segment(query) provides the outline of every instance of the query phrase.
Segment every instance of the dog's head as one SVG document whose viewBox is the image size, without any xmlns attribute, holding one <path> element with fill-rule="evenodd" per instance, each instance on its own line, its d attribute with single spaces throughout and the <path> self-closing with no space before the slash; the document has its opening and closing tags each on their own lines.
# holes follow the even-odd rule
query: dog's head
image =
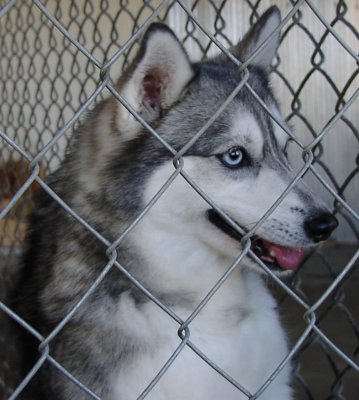
<svg viewBox="0 0 359 400">
<path fill-rule="evenodd" d="M 206 195 L 226 214 L 246 232 L 251 230 L 285 191 L 295 177 L 286 156 L 287 135 L 269 115 L 244 85 L 214 121 L 183 155 L 184 170 Z M 223 55 L 197 64 L 190 62 L 181 44 L 170 29 L 163 25 L 155 24 L 148 29 L 136 60 L 120 83 L 120 91 L 140 117 L 154 128 L 174 149 L 179 150 L 206 124 L 246 75 L 235 63 Z M 328 238 L 337 224 L 336 220 L 300 179 L 266 219 L 259 224 L 252 237 L 252 250 L 274 270 L 294 270 L 299 264 L 303 255 L 303 248 Z M 171 234 L 183 235 L 199 241 L 220 254 L 236 255 L 240 246 L 241 235 L 222 218 L 182 177 L 178 176 L 145 218 L 155 221 Z M 119 104 L 115 120 L 123 140 L 121 154 L 114 155 L 117 170 L 121 173 L 121 165 L 131 163 L 131 174 L 123 175 L 112 188 L 120 186 L 132 203 L 119 205 L 130 208 L 136 204 L 143 207 L 156 193 L 173 172 L 172 155 L 161 143 L 151 137 L 135 117 Z M 241 61 L 250 60 L 248 67 L 248 83 L 272 113 L 281 118 L 278 105 L 271 91 L 268 80 L 270 66 L 279 46 L 279 32 L 275 33 L 267 40 L 280 22 L 280 14 L 276 7 L 272 7 L 258 21 L 239 44 L 229 50 Z M 260 51 L 256 51 L 265 40 L 267 45 Z"/>
</svg>

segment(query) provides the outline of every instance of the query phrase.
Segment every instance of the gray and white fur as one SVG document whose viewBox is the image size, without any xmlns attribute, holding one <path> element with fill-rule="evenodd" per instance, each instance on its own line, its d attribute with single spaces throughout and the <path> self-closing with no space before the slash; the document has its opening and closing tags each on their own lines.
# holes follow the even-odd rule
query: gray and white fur
<svg viewBox="0 0 359 400">
<path fill-rule="evenodd" d="M 114 267 L 49 345 L 50 355 L 76 378 L 104 400 L 135 400 L 152 380 L 180 343 L 177 333 L 179 326 Z M 171 154 L 113 97 L 96 106 L 73 137 L 62 166 L 49 178 L 49 185 L 77 213 L 110 242 L 114 241 L 139 214 L 174 171 Z M 117 248 L 118 261 L 152 293 L 185 321 L 211 288 L 240 254 L 241 244 L 225 223 L 184 179 L 180 174 L 150 211 Z M 245 230 L 251 229 L 283 192 L 294 176 L 285 154 L 287 136 L 262 108 L 244 86 L 217 119 L 183 156 L 184 170 L 215 203 Z M 152 24 L 144 36 L 140 50 L 134 62 L 119 82 L 119 90 L 141 117 L 147 122 L 176 150 L 180 150 L 218 109 L 242 79 L 238 67 L 224 56 L 194 64 L 190 62 L 181 44 L 170 29 L 160 24 Z M 21 279 L 14 295 L 14 306 L 19 315 L 46 337 L 83 296 L 108 262 L 106 247 L 48 195 L 43 192 L 30 219 Z M 216 364 L 253 394 L 262 386 L 288 353 L 287 339 L 278 317 L 276 305 L 263 280 L 263 269 L 247 256 L 189 326 L 191 341 Z M 336 221 L 300 180 L 271 215 L 256 231 L 255 243 L 274 243 L 278 252 L 285 254 L 284 249 L 303 248 L 327 238 L 336 225 Z M 185 348 L 146 398 L 150 400 L 240 400 L 248 398 L 210 367 L 189 348 Z M 89 399 L 88 395 L 47 361 L 21 396 L 26 399 L 77 400 Z M 268 81 L 270 66 L 279 45 L 279 34 L 275 34 L 264 49 L 250 62 L 248 82 L 269 108 L 280 118 L 280 111 Z M 281 21 L 277 7 L 271 7 L 258 21 L 239 44 L 230 50 L 242 62 L 264 41 Z M 293 398 L 290 382 L 290 367 L 288 364 L 260 396 L 260 400 L 288 400 Z M 23 330 L 24 372 L 28 372 L 40 355 L 37 349 L 39 343 Z M 258 255 L 279 274 L 275 251 Z"/>
</svg>

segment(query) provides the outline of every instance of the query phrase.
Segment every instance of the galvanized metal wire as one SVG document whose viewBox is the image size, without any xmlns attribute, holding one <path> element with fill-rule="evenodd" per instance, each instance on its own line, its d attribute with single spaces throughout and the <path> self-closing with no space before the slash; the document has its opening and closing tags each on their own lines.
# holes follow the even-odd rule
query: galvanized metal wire
<svg viewBox="0 0 359 400">
<path fill-rule="evenodd" d="M 9 199 L 0 210 L 0 219 L 5 222 L 0 244 L 5 241 L 8 231 L 7 221 L 15 212 L 31 185 L 36 182 L 79 224 L 105 245 L 108 261 L 99 275 L 71 310 L 46 338 L 10 309 L 6 302 L 6 289 L 0 299 L 1 318 L 11 318 L 39 341 L 39 359 L 25 377 L 19 377 L 8 357 L 0 361 L 0 398 L 17 399 L 45 362 L 49 362 L 84 391 L 91 398 L 101 398 L 76 378 L 52 357 L 49 345 L 112 269 L 118 269 L 137 288 L 178 324 L 179 345 L 138 399 L 145 399 L 185 347 L 190 348 L 208 365 L 250 399 L 257 399 L 289 362 L 295 362 L 297 383 L 302 389 L 302 399 L 319 399 L 313 392 L 308 378 L 299 367 L 302 356 L 319 343 L 323 357 L 328 359 L 336 378 L 328 376 L 326 384 L 330 399 L 349 399 L 345 393 L 346 377 L 354 373 L 358 380 L 359 324 L 345 300 L 345 286 L 358 264 L 359 252 L 357 246 L 350 258 L 338 269 L 326 256 L 325 247 L 311 254 L 323 261 L 331 281 L 316 300 L 309 300 L 301 290 L 301 275 L 305 269 L 296 273 L 290 285 L 276 276 L 251 250 L 251 239 L 260 226 L 278 206 L 297 182 L 309 171 L 333 199 L 335 213 L 342 215 L 350 227 L 353 235 L 359 240 L 359 214 L 347 200 L 345 192 L 359 176 L 359 157 L 344 182 L 339 183 L 332 171 L 333 167 L 322 161 L 323 141 L 331 135 L 333 126 L 341 121 L 349 128 L 359 144 L 359 132 L 348 116 L 358 97 L 358 88 L 348 97 L 349 89 L 358 75 L 358 67 L 340 90 L 322 66 L 326 56 L 321 47 L 328 36 L 334 38 L 345 52 L 358 64 L 358 55 L 335 29 L 337 23 L 343 23 L 359 38 L 358 32 L 348 19 L 348 2 L 337 0 L 335 20 L 327 20 L 313 0 L 288 1 L 288 11 L 273 35 L 282 28 L 283 38 L 293 29 L 301 29 L 314 47 L 310 70 L 296 89 L 279 69 L 280 59 L 274 66 L 274 72 L 287 87 L 292 96 L 292 106 L 287 121 L 297 117 L 304 121 L 313 136 L 309 144 L 305 144 L 270 110 L 248 82 L 249 74 L 247 67 L 252 59 L 268 42 L 270 38 L 243 64 L 226 49 L 231 42 L 226 32 L 226 21 L 221 14 L 229 0 L 216 1 L 206 0 L 206 4 L 215 11 L 213 29 L 206 27 L 196 14 L 200 1 L 143 1 L 134 12 L 130 2 L 119 1 L 117 14 L 108 13 L 109 1 L 103 0 L 96 5 L 93 0 L 84 0 L 82 11 L 75 1 L 69 2 L 69 18 L 65 24 L 62 17 L 66 7 L 57 2 L 35 0 L 23 1 L 0 1 L 0 56 L 3 61 L 0 65 L 0 139 L 2 143 L 0 155 L 10 161 L 20 159 L 26 161 L 29 169 L 26 179 L 14 191 L 2 192 Z M 269 115 L 301 149 L 304 163 L 287 188 L 242 240 L 243 249 L 233 263 L 206 295 L 185 321 L 157 298 L 121 265 L 117 259 L 117 248 L 125 237 L 137 226 L 179 175 L 236 230 L 243 233 L 241 229 L 184 170 L 184 155 L 225 109 L 234 97 L 244 86 Z M 138 215 L 114 241 L 109 241 L 59 197 L 40 175 L 42 166 L 48 173 L 60 159 L 62 146 L 87 110 L 103 97 L 106 91 L 113 95 L 173 157 L 174 171 L 162 187 Z M 212 45 L 225 54 L 242 70 L 242 81 L 217 111 L 183 148 L 177 151 L 137 114 L 114 84 L 114 65 L 121 61 L 123 69 L 128 65 L 141 37 L 152 21 L 165 20 L 174 7 L 180 7 L 186 15 L 184 45 L 190 39 L 198 44 L 204 57 Z M 303 328 L 286 356 L 256 393 L 251 393 L 191 342 L 191 323 L 239 265 L 245 256 L 251 257 L 267 274 L 275 289 L 280 292 L 283 306 L 288 301 L 294 303 L 303 319 Z M 322 129 L 315 129 L 302 111 L 300 96 L 304 86 L 315 71 L 323 75 L 338 97 L 335 112 Z M 355 347 L 345 351 L 322 327 L 333 309 L 341 309 L 356 339 Z M 326 29 L 318 41 L 302 21 L 302 7 L 309 7 Z M 132 35 L 120 44 L 116 23 L 124 15 L 132 22 Z M 104 48 L 100 31 L 95 28 L 103 16 L 112 24 L 110 43 Z M 35 57 L 45 59 L 51 54 L 58 56 L 59 64 L 54 74 L 44 62 L 41 71 L 36 71 Z M 250 7 L 250 22 L 254 22 L 259 15 L 258 9 L 262 1 L 243 0 L 243 6 Z M 40 19 L 40 28 L 50 33 L 48 46 L 43 46 L 44 37 L 32 27 L 35 16 Z M 86 23 L 91 25 L 95 36 L 94 47 L 89 47 L 85 37 Z M 75 83 L 79 85 L 78 97 L 74 98 L 70 90 L 61 100 L 59 86 L 66 90 Z M 4 257 L 5 262 L 21 244 L 21 238 L 17 236 Z M 62 77 L 65 54 L 72 64 L 67 80 Z M 0 348 L 8 346 L 9 337 L 5 338 L 0 330 Z M 195 33 L 197 28 L 206 38 L 209 43 L 205 46 Z M 29 117 L 24 117 L 16 109 L 29 106 Z M 26 132 L 31 129 L 37 139 L 33 144 Z M 42 86 L 45 79 L 50 90 L 48 99 Z M 8 281 L 0 263 L 0 281 Z M 16 38 L 19 33 L 24 39 L 20 50 Z M 24 63 L 32 73 L 23 75 Z M 32 44 L 26 36 L 31 31 Z M 36 117 L 40 108 L 43 117 Z"/>
</svg>

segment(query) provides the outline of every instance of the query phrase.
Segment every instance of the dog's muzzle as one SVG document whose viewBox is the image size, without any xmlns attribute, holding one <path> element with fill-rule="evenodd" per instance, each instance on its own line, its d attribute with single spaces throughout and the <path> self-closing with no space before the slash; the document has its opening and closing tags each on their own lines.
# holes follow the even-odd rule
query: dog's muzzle
<svg viewBox="0 0 359 400">
<path fill-rule="evenodd" d="M 299 247 L 297 248 L 283 246 L 263 239 L 255 235 L 252 239 L 251 249 L 267 266 L 273 270 L 296 270 L 302 261 L 304 256 L 304 248 Z M 338 222 L 334 216 L 328 213 L 324 213 L 316 217 L 305 222 L 305 229 L 307 234 L 315 243 L 327 239 L 335 228 L 338 226 Z M 239 242 L 243 236 L 235 229 L 226 222 L 214 209 L 207 210 L 207 216 L 210 222 L 226 234 Z"/>
</svg>

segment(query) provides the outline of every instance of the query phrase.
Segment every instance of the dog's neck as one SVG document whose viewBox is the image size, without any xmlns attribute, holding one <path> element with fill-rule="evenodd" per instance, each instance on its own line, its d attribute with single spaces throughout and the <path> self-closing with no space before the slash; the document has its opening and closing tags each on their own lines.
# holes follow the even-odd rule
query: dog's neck
<svg viewBox="0 0 359 400">
<path fill-rule="evenodd" d="M 193 310 L 224 275 L 234 262 L 233 258 L 218 253 L 194 236 L 177 226 L 170 231 L 152 224 L 144 219 L 134 232 L 132 239 L 137 250 L 141 266 L 138 270 L 138 279 L 151 291 L 167 304 L 171 306 L 175 303 L 181 303 L 180 309 Z M 256 308 L 256 304 L 266 304 L 272 307 L 274 303 L 269 294 L 264 288 L 264 284 L 260 276 L 242 265 L 238 265 L 219 289 L 210 301 L 211 307 L 211 313 L 215 309 L 224 311 L 246 305 L 246 308 Z M 260 291 L 263 302 L 256 296 Z M 136 266 L 133 272 L 137 276 Z"/>
</svg>

